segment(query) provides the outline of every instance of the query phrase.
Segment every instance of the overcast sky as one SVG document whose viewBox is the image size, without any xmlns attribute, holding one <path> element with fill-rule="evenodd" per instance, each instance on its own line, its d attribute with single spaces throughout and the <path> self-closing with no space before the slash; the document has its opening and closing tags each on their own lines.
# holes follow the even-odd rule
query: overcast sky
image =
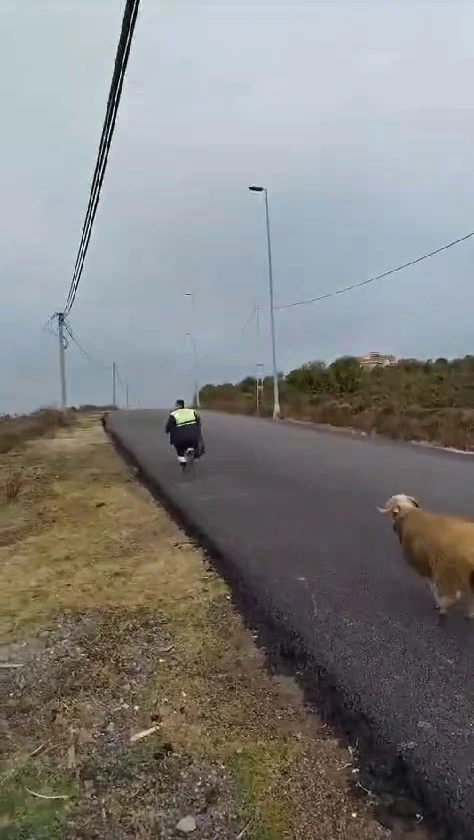
<svg viewBox="0 0 474 840">
<path fill-rule="evenodd" d="M 66 353 L 70 402 L 110 401 L 112 359 L 142 405 L 165 405 L 192 392 L 192 353 L 186 334 L 191 328 L 190 290 L 196 294 L 196 328 L 202 381 L 233 380 L 255 370 L 255 362 L 270 363 L 267 272 L 263 197 L 246 191 L 252 182 L 269 188 L 276 303 L 313 296 L 358 281 L 410 259 L 474 228 L 474 2 L 299 0 L 142 0 L 116 131 L 88 256 L 71 321 L 79 340 L 105 367 L 92 364 L 72 345 Z M 43 328 L 50 314 L 64 306 L 88 199 L 124 6 L 117 0 L 0 0 L 0 271 L 2 366 L 0 373 L 0 411 L 27 410 L 58 401 L 57 340 Z M 462 355 L 474 352 L 474 240 L 377 284 L 314 305 L 277 313 L 278 367 L 285 371 L 307 360 L 378 350 L 408 356 Z M 255 303 L 261 307 L 260 339 L 253 322 L 237 337 Z"/>
</svg>

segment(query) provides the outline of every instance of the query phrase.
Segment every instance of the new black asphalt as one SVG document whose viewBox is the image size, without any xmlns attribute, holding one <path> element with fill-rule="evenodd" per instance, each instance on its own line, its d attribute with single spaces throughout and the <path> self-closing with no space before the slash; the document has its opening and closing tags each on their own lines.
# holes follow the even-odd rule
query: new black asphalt
<svg viewBox="0 0 474 840">
<path fill-rule="evenodd" d="M 474 624 L 453 613 L 441 625 L 426 586 L 404 563 L 390 522 L 375 509 L 394 493 L 403 492 L 417 496 L 423 506 L 474 516 L 474 457 L 313 429 L 305 426 L 205 413 L 203 419 L 207 452 L 193 477 L 182 476 L 164 432 L 166 414 L 155 410 L 111 413 L 109 425 L 146 474 L 237 568 L 260 603 L 277 621 L 288 622 L 321 668 L 330 671 L 346 704 L 369 721 L 376 737 L 400 753 L 442 819 L 453 826 L 452 838 L 474 838 L 474 709 L 473 672 Z"/>
</svg>

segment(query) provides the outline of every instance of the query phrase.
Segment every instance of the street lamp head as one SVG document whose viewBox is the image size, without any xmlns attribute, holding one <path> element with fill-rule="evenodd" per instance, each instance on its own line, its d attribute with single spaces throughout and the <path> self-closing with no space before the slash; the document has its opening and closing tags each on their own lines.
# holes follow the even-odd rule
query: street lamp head
<svg viewBox="0 0 474 840">
<path fill-rule="evenodd" d="M 260 186 L 254 185 L 248 187 L 248 189 L 253 192 L 264 192 L 265 190 L 265 188 Z"/>
</svg>

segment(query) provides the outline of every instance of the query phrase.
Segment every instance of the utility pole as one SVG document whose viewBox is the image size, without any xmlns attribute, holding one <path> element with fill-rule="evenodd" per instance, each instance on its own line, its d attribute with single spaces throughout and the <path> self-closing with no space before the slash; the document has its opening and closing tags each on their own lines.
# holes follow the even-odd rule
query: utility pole
<svg viewBox="0 0 474 840">
<path fill-rule="evenodd" d="M 260 407 L 263 401 L 263 363 L 257 363 L 256 384 L 256 412 L 258 416 L 260 413 Z"/>
<path fill-rule="evenodd" d="M 249 187 L 250 192 L 264 193 L 265 203 L 266 230 L 268 261 L 270 318 L 272 352 L 273 386 L 274 398 L 273 419 L 278 420 L 280 417 L 280 403 L 278 373 L 276 347 L 275 320 L 274 290 L 273 283 L 272 255 L 271 246 L 268 192 L 266 187 L 253 185 Z"/>
<path fill-rule="evenodd" d="M 113 365 L 113 390 L 112 403 L 115 408 L 116 406 L 116 364 L 114 360 Z"/>
<path fill-rule="evenodd" d="M 129 409 L 129 385 L 127 382 L 126 389 L 126 408 Z"/>
<path fill-rule="evenodd" d="M 61 408 L 63 412 L 66 408 L 67 401 L 66 386 L 65 363 L 65 353 L 66 345 L 64 333 L 64 324 L 65 316 L 63 312 L 57 313 L 58 321 L 59 351 L 60 384 L 61 386 Z"/>
</svg>

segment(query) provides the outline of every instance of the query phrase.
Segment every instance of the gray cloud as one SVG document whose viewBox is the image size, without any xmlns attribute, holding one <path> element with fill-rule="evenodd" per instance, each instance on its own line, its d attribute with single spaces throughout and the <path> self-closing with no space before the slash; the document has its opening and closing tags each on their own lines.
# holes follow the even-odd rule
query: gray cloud
<svg viewBox="0 0 474 840">
<path fill-rule="evenodd" d="M 264 211 L 261 197 L 247 193 L 248 183 L 263 182 L 270 190 L 275 282 L 278 303 L 309 297 L 370 276 L 468 231 L 474 218 L 471 84 L 474 56 L 469 37 L 474 25 L 474 7 L 463 2 L 299 2 L 295 0 L 171 3 L 143 0 L 107 174 L 85 270 L 70 321 L 84 346 L 108 367 L 114 358 L 144 405 L 166 404 L 191 390 L 190 305 L 183 292 L 195 290 L 202 379 L 222 380 L 242 376 L 258 361 L 269 362 Z M 5 359 L 0 382 L 1 410 L 25 410 L 58 399 L 56 339 L 42 330 L 49 315 L 64 304 L 87 202 L 123 8 L 119 0 L 0 1 L 0 95 L 3 109 L 0 139 L 1 248 L 0 253 L 1 332 Z M 308 359 L 378 349 L 405 355 L 433 356 L 472 353 L 472 244 L 468 244 L 379 284 L 308 307 L 277 314 L 279 365 L 284 370 Z M 66 354 L 71 401 L 110 400 L 111 372 L 86 360 L 72 345 Z M 255 302 L 262 308 L 260 337 L 253 324 L 237 337 Z"/>
</svg>

